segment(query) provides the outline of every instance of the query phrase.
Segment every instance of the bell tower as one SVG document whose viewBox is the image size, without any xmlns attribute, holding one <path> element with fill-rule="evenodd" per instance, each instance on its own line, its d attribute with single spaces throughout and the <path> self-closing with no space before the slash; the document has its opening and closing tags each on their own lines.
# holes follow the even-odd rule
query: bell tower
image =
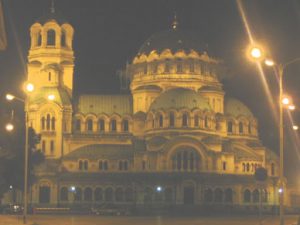
<svg viewBox="0 0 300 225">
<path fill-rule="evenodd" d="M 60 158 L 63 154 L 63 135 L 71 132 L 72 116 L 73 75 L 74 65 L 74 54 L 72 46 L 74 30 L 72 26 L 58 14 L 52 5 L 50 12 L 39 19 L 30 27 L 31 44 L 28 56 L 28 63 L 27 67 L 28 75 L 27 82 L 34 84 L 34 92 L 29 96 L 27 106 L 29 123 L 41 136 L 40 148 L 44 153 L 47 158 Z"/>
</svg>

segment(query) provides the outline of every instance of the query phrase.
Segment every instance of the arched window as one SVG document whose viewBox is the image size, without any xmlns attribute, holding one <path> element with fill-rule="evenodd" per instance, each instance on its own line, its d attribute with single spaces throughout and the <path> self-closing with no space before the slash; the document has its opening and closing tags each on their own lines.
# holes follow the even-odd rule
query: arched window
<svg viewBox="0 0 300 225">
<path fill-rule="evenodd" d="M 239 133 L 242 134 L 243 132 L 243 122 L 239 122 Z"/>
<path fill-rule="evenodd" d="M 190 73 L 194 73 L 195 69 L 194 63 L 193 59 L 191 59 L 189 65 L 189 67 Z"/>
<path fill-rule="evenodd" d="M 182 117 L 182 125 L 183 127 L 187 127 L 188 125 L 188 117 L 187 113 L 184 113 Z"/>
<path fill-rule="evenodd" d="M 226 203 L 232 203 L 233 201 L 233 192 L 231 188 L 227 188 L 225 191 L 225 197 L 224 195 L 225 199 L 224 199 Z"/>
<path fill-rule="evenodd" d="M 134 194 L 132 188 L 127 188 L 125 191 L 125 201 L 128 202 L 132 202 L 134 199 Z"/>
<path fill-rule="evenodd" d="M 218 189 L 215 189 L 214 194 L 214 201 L 219 203 L 223 202 L 223 192 L 220 188 L 216 188 Z"/>
<path fill-rule="evenodd" d="M 83 164 L 82 160 L 80 160 L 78 165 L 80 166 L 78 166 L 79 170 L 83 170 Z"/>
<path fill-rule="evenodd" d="M 242 164 L 243 168 L 243 172 L 246 172 L 246 164 L 244 163 Z"/>
<path fill-rule="evenodd" d="M 110 126 L 111 131 L 116 131 L 117 130 L 116 125 L 116 120 L 113 119 L 112 121 L 111 119 Z"/>
<path fill-rule="evenodd" d="M 53 29 L 49 29 L 51 30 L 48 30 L 47 35 L 47 45 L 50 46 L 55 46 L 55 41 L 56 35 L 54 30 Z"/>
<path fill-rule="evenodd" d="M 147 73 L 147 65 L 146 62 L 143 66 L 143 72 L 145 76 Z"/>
<path fill-rule="evenodd" d="M 243 198 L 245 203 L 250 203 L 251 201 L 251 193 L 247 188 L 244 192 L 244 198 Z"/>
<path fill-rule="evenodd" d="M 103 196 L 102 189 L 98 187 L 97 187 L 94 192 L 94 197 L 96 202 L 97 201 L 98 202 L 103 200 Z"/>
<path fill-rule="evenodd" d="M 200 116 L 196 115 L 194 117 L 194 125 L 195 127 L 199 127 L 199 117 Z"/>
<path fill-rule="evenodd" d="M 53 130 L 54 132 L 55 128 L 55 117 L 52 117 L 51 122 L 51 130 Z"/>
<path fill-rule="evenodd" d="M 104 132 L 105 130 L 105 121 L 102 119 L 100 119 L 98 123 L 99 129 L 100 132 Z"/>
<path fill-rule="evenodd" d="M 61 35 L 61 45 L 62 47 L 66 47 L 66 34 L 64 30 L 62 30 Z"/>
<path fill-rule="evenodd" d="M 68 201 L 68 188 L 66 187 L 62 187 L 60 191 L 60 200 L 63 201 Z"/>
<path fill-rule="evenodd" d="M 124 161 L 124 170 L 127 171 L 128 169 L 128 162 L 126 161 Z"/>
<path fill-rule="evenodd" d="M 106 190 L 105 188 L 105 193 L 104 194 L 105 200 L 106 202 L 110 202 L 113 201 L 113 189 L 111 188 L 107 188 Z"/>
<path fill-rule="evenodd" d="M 42 42 L 42 36 L 40 31 L 37 36 L 37 46 L 41 46 Z"/>
<path fill-rule="evenodd" d="M 260 198 L 259 193 L 260 192 L 256 189 L 255 189 L 252 194 L 253 196 L 253 201 L 254 203 L 258 203 Z"/>
<path fill-rule="evenodd" d="M 45 130 L 45 121 L 46 121 L 44 116 L 43 118 L 42 116 L 41 122 L 42 130 Z"/>
<path fill-rule="evenodd" d="M 204 126 L 205 128 L 209 128 L 208 120 L 208 116 L 205 116 L 204 121 Z"/>
<path fill-rule="evenodd" d="M 275 164 L 273 163 L 271 163 L 271 176 L 274 176 L 275 174 Z"/>
<path fill-rule="evenodd" d="M 48 74 L 48 81 L 51 81 L 52 75 L 50 71 Z"/>
<path fill-rule="evenodd" d="M 268 202 L 268 193 L 266 189 L 263 189 L 261 194 L 262 202 Z"/>
<path fill-rule="evenodd" d="M 88 161 L 86 159 L 84 162 L 84 170 L 88 170 Z"/>
<path fill-rule="evenodd" d="M 175 117 L 174 112 L 170 112 L 169 119 L 169 125 L 170 127 L 174 127 L 175 125 Z"/>
<path fill-rule="evenodd" d="M 163 117 L 160 113 L 159 118 L 159 127 L 162 128 L 163 126 Z"/>
<path fill-rule="evenodd" d="M 115 199 L 117 202 L 121 202 L 124 201 L 124 193 L 122 188 L 117 188 L 115 192 Z"/>
<path fill-rule="evenodd" d="M 89 187 L 88 187 L 84 189 L 84 201 L 92 201 L 92 189 Z"/>
<path fill-rule="evenodd" d="M 177 73 L 183 73 L 183 65 L 182 60 L 183 59 L 179 58 L 177 60 Z"/>
<path fill-rule="evenodd" d="M 165 62 L 164 74 L 165 73 L 169 73 L 170 71 L 170 59 L 166 59 Z"/>
<path fill-rule="evenodd" d="M 122 125 L 123 129 L 124 132 L 128 132 L 129 130 L 129 124 L 128 120 L 124 120 Z"/>
<path fill-rule="evenodd" d="M 46 130 L 50 130 L 50 122 L 51 124 L 50 114 L 47 114 L 46 125 Z"/>
<path fill-rule="evenodd" d="M 123 161 L 119 161 L 119 170 L 122 171 L 123 169 Z"/>
<path fill-rule="evenodd" d="M 233 125 L 232 121 L 228 121 L 227 124 L 227 132 L 229 133 L 233 133 Z"/>
<path fill-rule="evenodd" d="M 98 165 L 98 169 L 101 170 L 103 170 L 103 161 L 99 161 Z"/>
<path fill-rule="evenodd" d="M 148 188 L 145 188 L 144 193 L 144 202 L 148 203 L 152 201 L 153 195 L 153 191 L 150 187 L 146 187 Z"/>
<path fill-rule="evenodd" d="M 246 165 L 246 171 L 249 172 L 250 170 L 250 164 L 248 162 Z"/>
<path fill-rule="evenodd" d="M 252 132 L 251 127 L 251 123 L 249 121 L 248 128 L 248 134 L 251 134 Z"/>
<path fill-rule="evenodd" d="M 205 202 L 212 202 L 213 200 L 213 191 L 209 188 L 205 190 L 204 194 L 204 198 Z"/>
<path fill-rule="evenodd" d="M 172 202 L 173 200 L 173 189 L 171 187 L 167 187 L 169 188 L 166 188 L 164 192 L 165 192 L 165 201 L 168 202 Z"/>
<path fill-rule="evenodd" d="M 86 123 L 87 129 L 87 131 L 92 132 L 93 130 L 93 120 L 92 119 L 88 119 Z"/>
<path fill-rule="evenodd" d="M 152 72 L 153 74 L 157 74 L 158 70 L 158 64 L 157 60 L 154 60 L 152 66 Z"/>
<path fill-rule="evenodd" d="M 199 170 L 199 166 L 200 158 L 199 154 L 193 149 L 184 149 L 182 150 L 178 150 L 174 155 L 172 158 L 172 169 L 176 171 L 185 171 L 189 170 L 191 171 L 195 171 Z"/>
<path fill-rule="evenodd" d="M 81 131 L 81 120 L 79 119 L 77 119 L 75 123 L 75 127 L 76 131 Z"/>
<path fill-rule="evenodd" d="M 74 200 L 77 201 L 81 201 L 82 199 L 82 192 L 81 188 L 76 187 L 75 191 Z"/>
</svg>

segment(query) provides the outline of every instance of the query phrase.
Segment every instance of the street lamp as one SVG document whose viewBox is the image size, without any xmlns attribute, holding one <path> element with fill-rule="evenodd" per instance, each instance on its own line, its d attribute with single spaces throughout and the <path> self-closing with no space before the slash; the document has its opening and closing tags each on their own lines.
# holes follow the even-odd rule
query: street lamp
<svg viewBox="0 0 300 225">
<path fill-rule="evenodd" d="M 8 132 L 12 132 L 14 129 L 14 125 L 11 123 L 7 123 L 5 127 L 5 128 Z"/>
<path fill-rule="evenodd" d="M 283 96 L 283 79 L 284 71 L 288 65 L 292 64 L 296 62 L 300 61 L 300 58 L 296 58 L 286 63 L 282 64 L 283 63 L 276 64 L 272 59 L 268 59 L 264 57 L 264 53 L 262 49 L 258 47 L 253 47 L 251 48 L 250 49 L 250 55 L 253 59 L 258 60 L 264 60 L 264 64 L 266 65 L 274 68 L 276 72 L 279 76 L 279 148 L 280 167 L 279 178 L 279 188 L 280 196 L 279 200 L 280 206 L 280 225 L 284 225 L 284 193 L 283 195 L 284 190 L 283 186 L 284 180 L 284 174 L 283 163 L 284 163 L 283 159 L 284 155 L 283 134 L 283 105 L 285 105 L 289 107 L 290 101 L 288 98 Z M 290 110 L 296 107 L 292 106 L 291 106 Z"/>
<path fill-rule="evenodd" d="M 23 224 L 27 224 L 27 210 L 28 200 L 27 196 L 28 180 L 28 144 L 29 142 L 28 137 L 29 139 L 28 130 L 29 126 L 28 125 L 28 94 L 34 91 L 34 85 L 31 83 L 26 83 L 25 86 L 26 95 L 25 99 L 20 98 L 15 96 L 11 94 L 6 94 L 6 99 L 9 101 L 15 100 L 15 99 L 24 103 L 25 105 L 25 148 L 24 167 L 24 185 L 23 202 L 24 206 L 23 215 Z M 9 127 L 7 124 L 6 129 L 12 131 L 13 127 L 12 123 Z"/>
</svg>

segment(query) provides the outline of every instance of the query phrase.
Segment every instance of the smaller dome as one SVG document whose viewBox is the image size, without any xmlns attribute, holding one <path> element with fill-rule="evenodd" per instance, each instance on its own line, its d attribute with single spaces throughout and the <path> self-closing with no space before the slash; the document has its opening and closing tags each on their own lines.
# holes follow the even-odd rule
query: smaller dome
<svg viewBox="0 0 300 225">
<path fill-rule="evenodd" d="M 166 91 L 156 98 L 153 102 L 150 107 L 150 110 L 167 109 L 173 108 L 177 109 L 184 108 L 195 109 L 193 108 L 205 109 L 210 110 L 211 109 L 206 99 L 196 92 L 192 90 L 188 89 L 180 88 L 174 88 L 176 89 L 171 89 Z"/>
<path fill-rule="evenodd" d="M 43 25 L 44 24 L 50 21 L 55 21 L 59 24 L 61 25 L 65 23 L 68 23 L 68 21 L 63 17 L 61 13 L 54 11 L 50 11 L 52 12 L 49 12 L 41 17 L 35 22 L 37 22 Z"/>
<path fill-rule="evenodd" d="M 240 101 L 234 98 L 225 98 L 224 105 L 224 112 L 226 115 L 230 115 L 235 117 L 242 116 L 250 117 L 254 117 L 252 113 L 246 105 Z"/>
</svg>

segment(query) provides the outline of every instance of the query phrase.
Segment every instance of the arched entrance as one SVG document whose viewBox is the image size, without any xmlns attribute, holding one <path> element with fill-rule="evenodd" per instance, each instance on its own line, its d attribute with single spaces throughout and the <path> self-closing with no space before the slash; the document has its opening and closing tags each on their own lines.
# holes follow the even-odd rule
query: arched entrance
<svg viewBox="0 0 300 225">
<path fill-rule="evenodd" d="M 39 189 L 39 203 L 46 204 L 46 203 L 50 203 L 50 187 L 48 186 L 40 186 Z"/>
<path fill-rule="evenodd" d="M 184 205 L 193 205 L 195 202 L 195 190 L 194 186 L 190 185 L 188 186 L 184 186 L 183 191 L 183 201 Z"/>
</svg>

